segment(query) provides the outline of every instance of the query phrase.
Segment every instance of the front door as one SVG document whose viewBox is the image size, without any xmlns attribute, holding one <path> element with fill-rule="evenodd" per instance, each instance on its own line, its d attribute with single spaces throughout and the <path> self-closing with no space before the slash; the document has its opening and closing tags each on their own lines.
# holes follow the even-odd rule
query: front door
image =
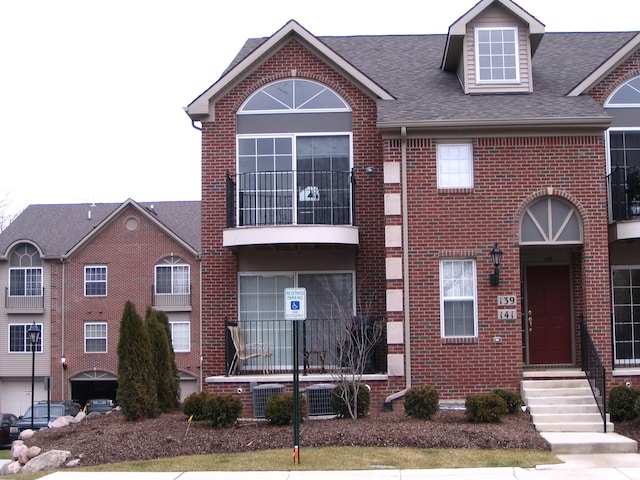
<svg viewBox="0 0 640 480">
<path fill-rule="evenodd" d="M 555 265 L 553 266 L 526 266 L 526 282 L 527 308 L 525 314 L 525 329 L 527 333 L 528 359 L 528 364 L 572 364 L 570 289 L 570 280 L 569 265 Z"/>
</svg>

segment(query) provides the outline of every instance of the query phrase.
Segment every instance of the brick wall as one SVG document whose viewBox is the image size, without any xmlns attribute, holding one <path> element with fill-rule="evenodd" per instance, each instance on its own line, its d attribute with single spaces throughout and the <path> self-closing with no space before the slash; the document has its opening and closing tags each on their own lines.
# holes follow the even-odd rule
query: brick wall
<svg viewBox="0 0 640 480">
<path fill-rule="evenodd" d="M 573 308 L 576 315 L 584 312 L 606 359 L 610 361 L 610 335 L 607 327 L 610 312 L 607 248 L 607 201 L 604 180 L 604 144 L 601 136 L 493 138 L 477 138 L 473 140 L 474 162 L 474 189 L 438 191 L 436 182 L 435 143 L 432 139 L 409 139 L 407 164 L 408 188 L 411 344 L 413 385 L 428 383 L 438 385 L 442 398 L 458 398 L 496 388 L 518 389 L 523 364 L 522 347 L 522 326 L 519 318 L 515 321 L 497 320 L 496 295 L 515 294 L 518 298 L 517 311 L 521 311 L 521 280 L 519 242 L 519 224 L 521 216 L 531 202 L 550 193 L 572 202 L 582 217 L 585 238 L 583 252 L 574 268 L 575 291 Z M 442 257 L 473 257 L 477 261 L 479 337 L 472 341 L 443 341 L 440 333 L 439 262 Z M 496 241 L 504 252 L 500 273 L 500 286 L 489 286 L 488 276 L 493 270 L 488 252 Z M 398 160 L 399 141 L 390 141 L 386 147 L 388 159 Z M 402 288 L 399 280 L 387 281 L 387 288 Z M 398 256 L 402 249 L 387 249 L 387 256 Z M 397 224 L 400 218 L 387 216 L 387 224 Z M 393 352 L 404 353 L 404 345 L 394 345 Z M 493 336 L 501 337 L 502 343 L 493 343 Z M 389 185 L 386 190 L 393 191 L 399 186 Z"/>
</svg>

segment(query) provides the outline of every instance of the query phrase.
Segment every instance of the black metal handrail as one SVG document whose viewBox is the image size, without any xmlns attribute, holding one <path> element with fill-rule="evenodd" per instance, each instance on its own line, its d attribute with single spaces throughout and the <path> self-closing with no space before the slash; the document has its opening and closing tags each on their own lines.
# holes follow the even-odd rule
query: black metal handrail
<svg viewBox="0 0 640 480">
<path fill-rule="evenodd" d="M 604 433 L 607 432 L 606 404 L 606 369 L 603 365 L 600 356 L 588 331 L 584 318 L 582 318 L 580 323 L 581 327 L 581 346 L 582 368 L 586 375 L 603 420 Z"/>
<path fill-rule="evenodd" d="M 293 336 L 292 321 L 282 320 L 244 320 L 239 323 L 244 344 L 252 344 L 259 348 L 250 350 L 258 352 L 255 357 L 238 362 L 238 368 L 231 374 L 242 375 L 264 373 L 291 373 L 293 369 Z M 325 373 L 349 367 L 346 363 L 345 339 L 349 335 L 348 320 L 341 318 L 309 318 L 301 322 L 299 330 L 299 364 L 303 375 L 314 373 Z M 225 320 L 225 349 L 226 371 L 228 375 L 236 352 L 228 327 L 239 325 L 234 321 Z M 352 323 L 357 326 L 357 332 L 366 332 L 368 328 L 373 328 L 374 319 L 370 317 L 352 317 Z M 375 350 L 363 361 L 364 373 L 374 373 L 377 367 Z M 361 324 L 362 318 L 369 318 L 370 325 Z M 335 339 L 342 335 L 341 342 Z"/>
<path fill-rule="evenodd" d="M 242 226 L 286 225 L 355 225 L 355 179 L 352 171 L 263 171 L 238 174 L 234 178 L 228 171 L 226 175 L 226 205 L 227 229 Z"/>
</svg>

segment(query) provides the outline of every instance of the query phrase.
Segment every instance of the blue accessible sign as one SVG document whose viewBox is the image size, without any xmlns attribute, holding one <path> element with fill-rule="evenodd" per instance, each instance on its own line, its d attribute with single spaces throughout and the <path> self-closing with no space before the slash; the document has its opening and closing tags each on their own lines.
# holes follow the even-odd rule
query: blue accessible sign
<svg viewBox="0 0 640 480">
<path fill-rule="evenodd" d="M 286 288 L 284 293 L 285 299 L 285 319 L 288 320 L 301 321 L 306 319 L 306 288 Z"/>
</svg>

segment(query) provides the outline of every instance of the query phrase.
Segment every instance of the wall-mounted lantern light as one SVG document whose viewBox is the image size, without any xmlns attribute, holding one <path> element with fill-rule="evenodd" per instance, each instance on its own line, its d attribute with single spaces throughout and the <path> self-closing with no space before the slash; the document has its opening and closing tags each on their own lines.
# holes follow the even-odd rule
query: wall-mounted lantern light
<svg viewBox="0 0 640 480">
<path fill-rule="evenodd" d="M 68 366 L 66 361 L 66 357 L 63 355 L 61 358 L 60 363 L 61 361 L 61 365 L 63 369 L 63 370 L 67 370 Z"/>
<path fill-rule="evenodd" d="M 493 265 L 494 265 L 494 273 L 490 275 L 490 283 L 493 287 L 499 285 L 499 266 L 501 262 L 503 253 L 498 246 L 497 242 L 492 249 L 490 253 Z"/>
</svg>

